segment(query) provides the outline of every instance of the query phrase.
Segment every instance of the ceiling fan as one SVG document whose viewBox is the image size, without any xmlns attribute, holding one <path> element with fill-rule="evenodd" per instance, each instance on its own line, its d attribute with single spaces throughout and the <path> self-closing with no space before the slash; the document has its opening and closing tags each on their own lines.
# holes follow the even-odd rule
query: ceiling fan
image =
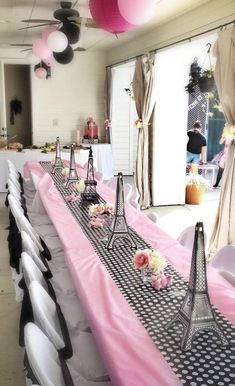
<svg viewBox="0 0 235 386">
<path fill-rule="evenodd" d="M 80 16 L 79 12 L 72 7 L 72 2 L 68 1 L 61 1 L 60 4 L 61 8 L 56 10 L 53 15 L 55 18 L 54 20 L 46 19 L 30 19 L 22 20 L 22 22 L 27 23 L 32 23 L 37 25 L 23 27 L 18 30 L 23 30 L 28 29 L 53 25 L 58 26 L 59 30 L 66 33 L 66 29 L 69 29 L 73 36 L 77 35 L 77 38 L 72 42 L 74 45 L 73 51 L 86 51 L 84 47 L 80 47 L 75 44 L 78 40 L 79 35 L 80 31 L 80 26 L 83 30 L 85 27 L 90 28 L 98 28 L 93 20 L 94 19 L 81 17 Z M 32 44 L 28 44 L 24 43 L 20 44 L 11 44 L 11 46 L 18 47 L 26 47 L 20 51 L 22 52 L 31 50 Z M 74 5 L 78 4 L 76 1 Z"/>
<path fill-rule="evenodd" d="M 54 20 L 42 19 L 30 19 L 22 20 L 22 22 L 27 23 L 35 23 L 38 25 L 29 26 L 21 28 L 19 29 L 21 30 L 30 28 L 34 28 L 49 25 L 58 25 L 65 22 L 70 22 L 78 26 L 81 26 L 83 19 L 85 19 L 85 27 L 90 28 L 98 28 L 93 19 L 89 18 L 84 18 L 80 16 L 79 12 L 72 7 L 72 2 L 68 1 L 61 1 L 60 4 L 61 8 L 55 11 L 53 15 L 55 18 Z"/>
</svg>

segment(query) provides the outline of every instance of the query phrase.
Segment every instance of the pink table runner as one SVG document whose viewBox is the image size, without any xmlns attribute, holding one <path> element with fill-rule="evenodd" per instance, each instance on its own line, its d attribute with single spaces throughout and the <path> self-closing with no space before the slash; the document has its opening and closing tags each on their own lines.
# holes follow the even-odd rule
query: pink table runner
<svg viewBox="0 0 235 386">
<path fill-rule="evenodd" d="M 63 244 L 68 265 L 78 293 L 84 307 L 100 350 L 114 385 L 161 386 L 177 386 L 181 384 L 169 366 L 124 298 L 108 273 L 75 219 L 71 214 L 49 175 L 45 174 L 38 185 L 40 195 L 48 214 L 57 230 Z M 190 253 L 162 231 L 145 216 L 127 204 L 126 209 L 127 221 L 140 235 L 156 249 L 164 253 L 170 263 L 187 278 L 189 273 L 191 258 Z M 235 299 L 234 288 L 213 269 L 209 267 L 208 272 L 209 289 L 211 300 L 228 319 L 235 324 L 235 313 L 234 309 Z M 104 185 L 98 183 L 98 192 L 106 201 L 114 202 L 114 192 Z M 38 168 L 38 173 L 42 175 L 43 168 L 38 164 L 33 166 L 34 174 Z M 81 177 L 85 178 L 85 171 L 78 167 L 78 172 Z M 30 169 L 30 164 L 26 166 Z"/>
</svg>

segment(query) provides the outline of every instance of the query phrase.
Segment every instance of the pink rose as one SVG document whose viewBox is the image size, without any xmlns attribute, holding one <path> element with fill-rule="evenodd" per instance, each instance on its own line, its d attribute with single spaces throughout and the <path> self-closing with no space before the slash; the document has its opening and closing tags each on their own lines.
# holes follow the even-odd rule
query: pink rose
<svg viewBox="0 0 235 386">
<path fill-rule="evenodd" d="M 144 251 L 137 251 L 133 259 L 133 263 L 135 267 L 139 269 L 144 268 L 146 268 L 148 266 L 150 258 L 148 253 Z"/>
<path fill-rule="evenodd" d="M 102 206 L 98 206 L 100 207 L 97 207 L 97 215 L 100 215 L 104 213 L 104 208 Z"/>
</svg>

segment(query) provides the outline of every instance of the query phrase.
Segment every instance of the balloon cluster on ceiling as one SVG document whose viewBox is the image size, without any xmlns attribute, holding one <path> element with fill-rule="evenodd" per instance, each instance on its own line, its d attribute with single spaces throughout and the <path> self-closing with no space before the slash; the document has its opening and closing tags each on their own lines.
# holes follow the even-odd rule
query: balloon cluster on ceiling
<svg viewBox="0 0 235 386">
<path fill-rule="evenodd" d="M 44 28 L 40 38 L 33 43 L 32 51 L 30 51 L 27 57 L 29 63 L 35 65 L 34 71 L 36 76 L 42 79 L 50 77 L 50 70 L 56 63 L 67 64 L 71 62 L 74 56 L 73 45 L 79 41 L 80 30 L 79 26 L 75 24 L 68 19 L 70 17 L 79 16 L 78 11 L 70 8 L 62 8 L 54 11 L 54 17 L 60 22 L 58 27 L 54 25 L 50 25 Z"/>
<path fill-rule="evenodd" d="M 79 17 L 79 12 L 71 8 L 62 8 L 54 11 L 54 17 L 61 23 L 59 28 L 53 25 L 46 27 L 42 32 L 41 37 L 34 42 L 32 50 L 28 55 L 28 61 L 35 66 L 35 75 L 39 78 L 48 78 L 50 75 L 50 68 L 57 63 L 66 64 L 71 62 L 74 55 L 73 48 L 73 44 L 77 43 L 80 35 L 80 29 L 78 25 L 69 20 L 72 17 Z M 89 8 L 93 19 L 98 27 L 114 34 L 119 34 L 135 28 L 139 25 L 148 21 L 154 13 L 157 0 L 89 0 Z"/>
<path fill-rule="evenodd" d="M 89 0 L 89 6 L 92 17 L 96 23 L 98 27 L 99 27 L 109 32 L 116 34 L 122 33 L 128 31 L 137 27 L 138 25 L 146 23 L 153 15 L 155 10 L 156 4 L 156 0 L 93 0 Z"/>
</svg>

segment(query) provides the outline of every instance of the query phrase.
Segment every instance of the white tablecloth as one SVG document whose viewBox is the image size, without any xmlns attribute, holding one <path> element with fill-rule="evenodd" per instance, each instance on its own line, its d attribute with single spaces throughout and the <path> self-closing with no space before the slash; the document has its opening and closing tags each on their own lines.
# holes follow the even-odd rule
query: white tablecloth
<svg viewBox="0 0 235 386">
<path fill-rule="evenodd" d="M 113 158 L 112 149 L 110 144 L 91 144 L 92 148 L 94 157 L 96 161 L 97 167 L 96 165 L 98 172 L 102 172 L 104 180 L 108 180 L 114 176 L 114 171 Z"/>
<path fill-rule="evenodd" d="M 24 151 L 20 152 L 15 151 L 11 150 L 4 150 L 0 151 L 0 192 L 5 192 L 6 188 L 5 187 L 7 182 L 8 176 L 8 171 L 7 160 L 11 160 L 15 165 L 18 171 L 22 173 L 23 171 L 23 167 L 25 162 L 30 160 L 43 161 L 49 161 L 55 158 L 55 152 L 47 153 L 42 153 L 41 150 L 37 150 L 25 149 Z M 88 158 L 88 150 L 80 150 L 75 152 L 75 161 L 81 165 L 83 165 L 87 162 Z M 62 150 L 61 155 L 62 159 L 65 159 L 69 160 L 70 156 L 70 151 L 63 152 Z M 94 163 L 96 166 L 96 162 L 94 159 Z"/>
</svg>

